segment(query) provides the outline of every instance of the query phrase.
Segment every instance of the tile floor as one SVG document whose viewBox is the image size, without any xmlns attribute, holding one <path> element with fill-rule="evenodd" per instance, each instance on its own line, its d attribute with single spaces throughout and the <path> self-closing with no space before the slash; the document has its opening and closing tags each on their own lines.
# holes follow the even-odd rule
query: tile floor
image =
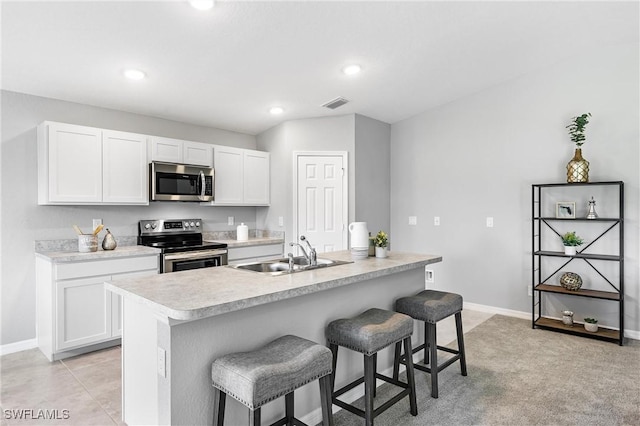
<svg viewBox="0 0 640 426">
<path fill-rule="evenodd" d="M 37 348 L 0 357 L 0 405 L 2 409 L 1 425 L 123 425 L 121 418 L 121 349 L 119 346 L 50 363 Z M 452 316 L 438 323 L 438 343 L 446 343 L 455 339 L 455 324 Z M 463 330 L 467 332 L 493 315 L 466 309 L 463 313 Z M 49 414 L 57 415 L 58 419 L 34 419 L 38 414 L 38 410 L 45 410 Z M 24 414 L 31 414 L 31 418 L 16 419 L 11 415 L 20 410 Z"/>
</svg>

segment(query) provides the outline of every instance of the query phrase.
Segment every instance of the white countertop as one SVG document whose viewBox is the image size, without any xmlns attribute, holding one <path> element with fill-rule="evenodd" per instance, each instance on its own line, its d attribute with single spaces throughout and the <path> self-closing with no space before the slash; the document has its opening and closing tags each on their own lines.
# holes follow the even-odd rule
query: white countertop
<svg viewBox="0 0 640 426">
<path fill-rule="evenodd" d="M 58 263 L 84 261 L 89 261 L 109 259 L 124 257 L 133 257 L 155 255 L 160 254 L 160 249 L 137 245 L 135 246 L 119 246 L 112 250 L 104 250 L 100 249 L 95 252 L 91 252 L 83 253 L 75 251 L 38 252 L 35 253 L 38 256 L 54 263 Z"/>
<path fill-rule="evenodd" d="M 236 269 L 227 266 L 170 273 L 106 283 L 106 288 L 130 300 L 144 304 L 159 316 L 179 320 L 193 320 L 218 315 L 251 307 L 330 289 L 399 272 L 423 267 L 428 264 L 441 262 L 442 256 L 395 252 L 389 252 L 389 257 L 382 259 L 371 257 L 348 264 L 276 276 Z M 349 250 L 320 254 L 319 258 L 352 261 Z"/>
<path fill-rule="evenodd" d="M 232 248 L 245 247 L 265 245 L 276 244 L 284 244 L 284 239 L 275 237 L 260 237 L 256 238 L 250 238 L 245 241 L 240 241 L 233 239 L 211 239 L 209 238 L 204 241 L 223 243 L 228 244 L 228 248 Z"/>
</svg>

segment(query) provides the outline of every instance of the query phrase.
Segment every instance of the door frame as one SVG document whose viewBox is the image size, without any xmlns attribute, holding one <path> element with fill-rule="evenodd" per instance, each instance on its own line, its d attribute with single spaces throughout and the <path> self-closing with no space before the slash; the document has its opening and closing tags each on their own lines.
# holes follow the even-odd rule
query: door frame
<svg viewBox="0 0 640 426">
<path fill-rule="evenodd" d="M 299 157 L 313 156 L 320 157 L 342 157 L 344 173 L 342 177 L 343 191 L 343 213 L 342 240 L 343 250 L 348 249 L 348 238 L 347 230 L 349 197 L 348 190 L 349 186 L 348 159 L 348 151 L 294 151 L 293 154 L 293 230 L 293 242 L 297 242 L 299 232 L 298 227 L 298 161 Z"/>
</svg>

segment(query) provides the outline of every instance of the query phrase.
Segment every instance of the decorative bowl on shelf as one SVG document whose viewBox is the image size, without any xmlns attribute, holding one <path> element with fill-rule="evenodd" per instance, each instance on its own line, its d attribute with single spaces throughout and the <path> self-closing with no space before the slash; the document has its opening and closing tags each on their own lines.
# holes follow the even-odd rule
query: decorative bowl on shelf
<svg viewBox="0 0 640 426">
<path fill-rule="evenodd" d="M 577 273 L 571 272 L 564 272 L 560 278 L 560 285 L 564 288 L 571 291 L 575 291 L 579 290 L 583 283 L 582 279 Z"/>
</svg>

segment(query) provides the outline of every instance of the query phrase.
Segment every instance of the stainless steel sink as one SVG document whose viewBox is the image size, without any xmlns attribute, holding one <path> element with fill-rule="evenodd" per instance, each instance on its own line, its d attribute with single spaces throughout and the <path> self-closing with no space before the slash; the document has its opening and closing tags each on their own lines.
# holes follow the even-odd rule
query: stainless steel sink
<svg viewBox="0 0 640 426">
<path fill-rule="evenodd" d="M 336 266 L 351 263 L 351 261 L 343 261 L 317 258 L 317 265 L 310 265 L 307 259 L 303 256 L 293 257 L 293 270 L 289 270 L 289 258 L 284 258 L 261 262 L 256 262 L 233 265 L 229 266 L 236 269 L 251 271 L 271 275 L 279 275 L 300 272 L 322 268 Z"/>
</svg>

